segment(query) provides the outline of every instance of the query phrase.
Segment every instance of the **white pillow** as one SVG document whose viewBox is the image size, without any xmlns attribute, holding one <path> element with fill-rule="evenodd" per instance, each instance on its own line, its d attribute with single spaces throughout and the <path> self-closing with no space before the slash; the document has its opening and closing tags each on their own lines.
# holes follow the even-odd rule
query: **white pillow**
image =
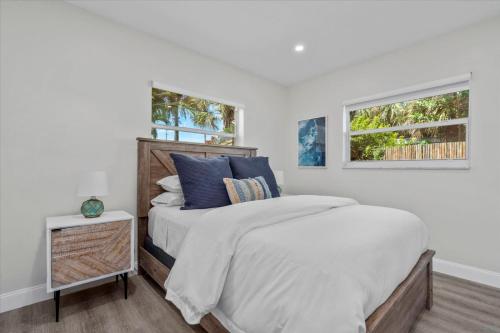
<svg viewBox="0 0 500 333">
<path fill-rule="evenodd" d="M 184 198 L 182 193 L 166 192 L 165 192 L 152 199 L 151 202 L 153 206 L 183 206 L 184 204 Z"/>
<path fill-rule="evenodd" d="M 170 192 L 181 193 L 182 193 L 181 183 L 180 182 L 178 175 L 172 175 L 174 176 L 169 176 L 161 179 L 157 181 L 157 185 L 159 185 L 165 190 Z"/>
</svg>

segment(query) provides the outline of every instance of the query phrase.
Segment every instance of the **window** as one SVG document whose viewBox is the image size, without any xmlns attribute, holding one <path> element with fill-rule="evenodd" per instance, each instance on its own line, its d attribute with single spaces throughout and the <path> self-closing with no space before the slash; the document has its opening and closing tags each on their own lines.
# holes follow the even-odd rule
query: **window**
<svg viewBox="0 0 500 333">
<path fill-rule="evenodd" d="M 195 95 L 191 93 L 183 92 L 178 89 L 169 88 L 153 82 L 152 87 L 151 117 L 152 121 L 152 125 L 151 134 L 154 139 L 189 142 L 200 143 L 226 145 L 234 145 L 236 136 L 236 124 L 237 114 L 242 107 L 213 99 Z"/>
<path fill-rule="evenodd" d="M 470 74 L 462 76 L 366 98 L 344 103 L 344 166 L 348 168 L 469 168 L 469 88 Z"/>
</svg>

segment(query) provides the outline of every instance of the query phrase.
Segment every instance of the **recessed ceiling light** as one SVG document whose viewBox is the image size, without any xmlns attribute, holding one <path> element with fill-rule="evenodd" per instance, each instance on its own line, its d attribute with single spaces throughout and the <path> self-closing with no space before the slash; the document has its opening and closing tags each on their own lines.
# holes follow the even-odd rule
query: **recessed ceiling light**
<svg viewBox="0 0 500 333">
<path fill-rule="evenodd" d="M 294 51 L 298 53 L 300 53 L 304 51 L 305 50 L 305 46 L 302 44 L 296 44 L 294 47 Z"/>
</svg>

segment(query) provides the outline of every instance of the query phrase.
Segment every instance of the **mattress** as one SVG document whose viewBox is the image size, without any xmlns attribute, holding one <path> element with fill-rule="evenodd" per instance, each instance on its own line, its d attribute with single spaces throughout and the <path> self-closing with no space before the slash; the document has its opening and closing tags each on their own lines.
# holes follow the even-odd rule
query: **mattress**
<svg viewBox="0 0 500 333">
<path fill-rule="evenodd" d="M 175 262 L 175 258 L 172 257 L 166 253 L 160 248 L 154 245 L 152 240 L 150 236 L 146 236 L 143 246 L 146 251 L 147 251 L 157 259 L 164 265 L 168 267 L 170 269 L 172 268 Z"/>
<path fill-rule="evenodd" d="M 194 225 L 199 222 L 201 217 L 206 213 L 213 209 L 181 210 L 179 206 L 168 207 L 162 206 L 155 206 L 149 211 L 148 230 L 148 234 L 155 246 L 159 248 L 172 257 L 176 258 L 181 245 L 189 229 Z"/>
</svg>

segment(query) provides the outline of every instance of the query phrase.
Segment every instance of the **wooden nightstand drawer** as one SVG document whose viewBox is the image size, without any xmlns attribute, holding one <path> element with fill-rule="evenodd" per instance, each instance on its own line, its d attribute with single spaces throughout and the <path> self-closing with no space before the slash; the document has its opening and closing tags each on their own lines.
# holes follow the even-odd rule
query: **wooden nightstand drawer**
<svg viewBox="0 0 500 333">
<path fill-rule="evenodd" d="M 50 229 L 49 236 L 50 284 L 51 289 L 60 289 L 66 286 L 80 284 L 80 282 L 94 280 L 100 277 L 112 275 L 117 272 L 123 272 L 132 270 L 131 260 L 132 252 L 132 219 L 128 220 L 117 220 L 98 223 L 82 224 Z"/>
</svg>

